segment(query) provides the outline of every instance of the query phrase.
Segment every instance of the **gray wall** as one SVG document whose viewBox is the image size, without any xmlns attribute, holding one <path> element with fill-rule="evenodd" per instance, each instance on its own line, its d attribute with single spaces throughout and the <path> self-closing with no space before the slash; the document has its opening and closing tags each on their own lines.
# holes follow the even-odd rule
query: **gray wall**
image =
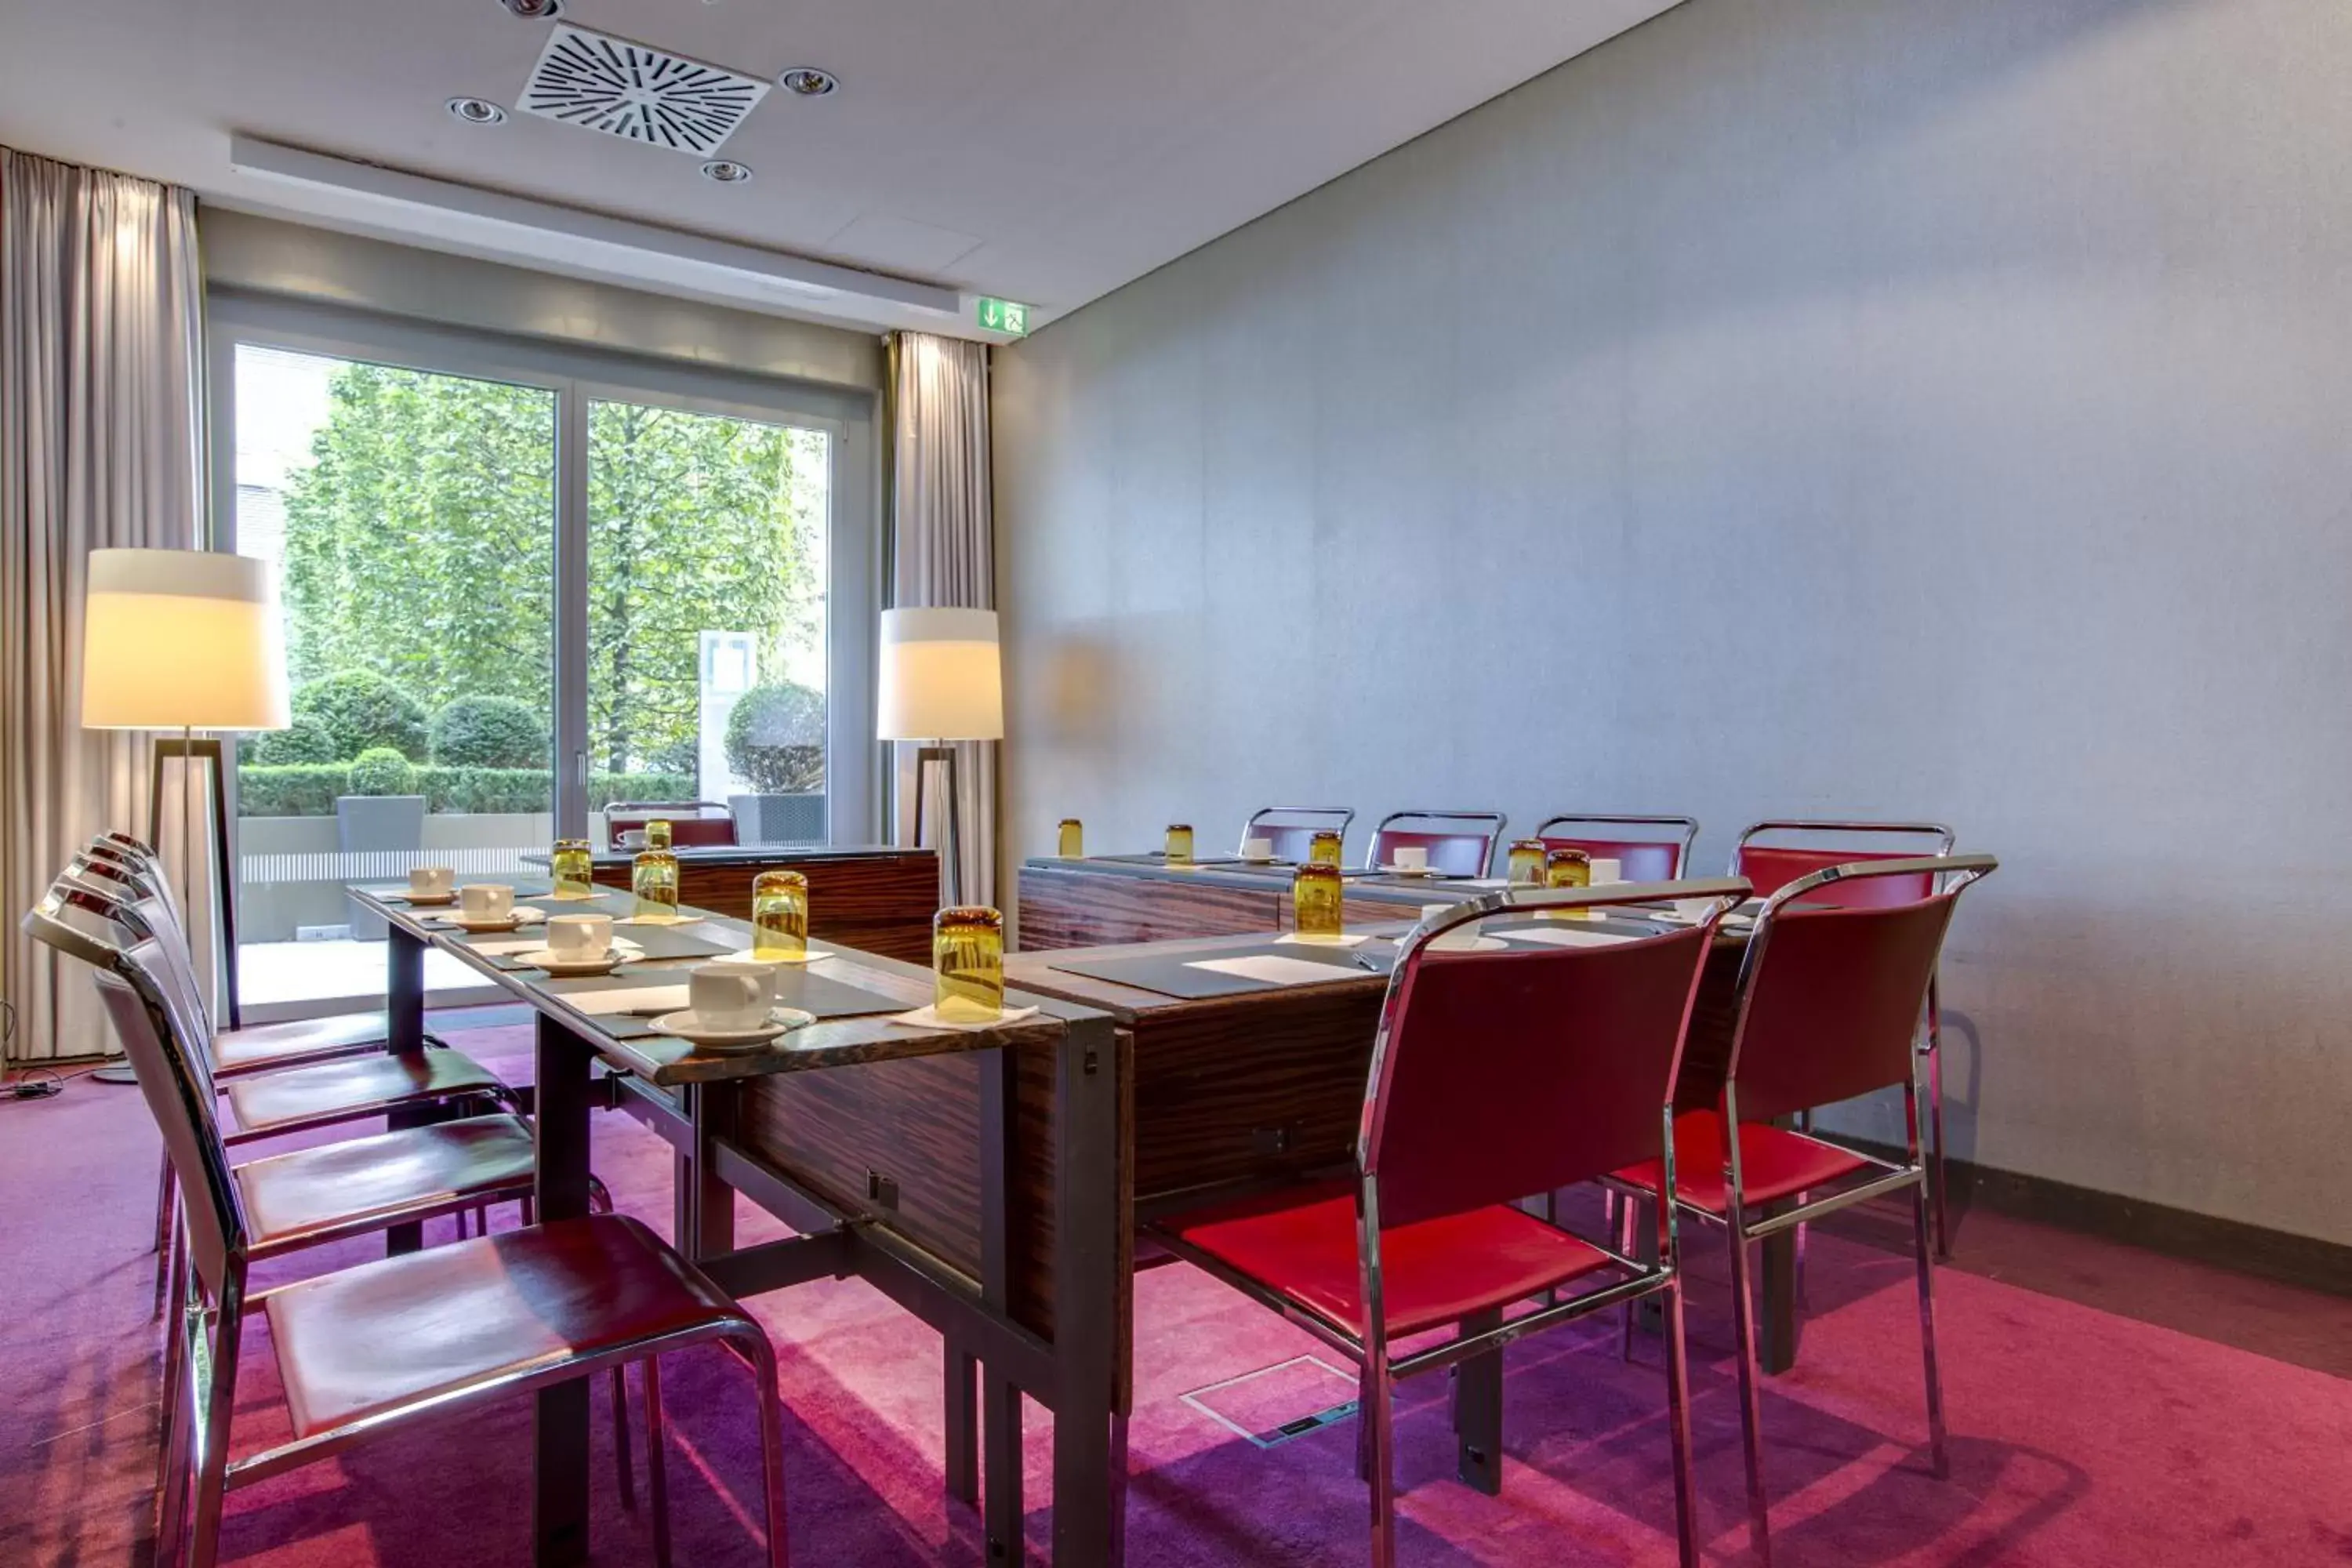
<svg viewBox="0 0 2352 1568">
<path fill-rule="evenodd" d="M 1268 802 L 1505 806 L 1521 826 L 1566 807 L 1694 812 L 1713 868 L 1745 820 L 1789 813 L 1944 817 L 2005 864 L 1965 907 L 1948 956 L 1954 1152 L 2001 1167 L 2351 1243 L 2352 981 L 2347 824 L 2352 362 L 2352 9 L 2324 0 L 1696 0 L 997 354 L 995 409 L 1002 604 L 1009 616 L 1008 855 L 1047 851 L 1056 817 L 1084 817 L 1092 847 L 1145 847 L 1171 818 L 1221 835 Z"/>
</svg>

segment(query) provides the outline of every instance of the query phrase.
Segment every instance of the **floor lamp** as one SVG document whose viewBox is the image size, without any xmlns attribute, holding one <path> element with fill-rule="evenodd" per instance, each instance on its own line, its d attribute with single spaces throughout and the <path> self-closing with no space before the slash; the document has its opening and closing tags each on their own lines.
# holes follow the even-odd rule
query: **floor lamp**
<svg viewBox="0 0 2352 1568">
<path fill-rule="evenodd" d="M 923 842 L 925 783 L 928 769 L 935 763 L 944 769 L 940 840 L 942 904 L 951 906 L 962 902 L 955 741 L 1002 740 L 1003 729 L 997 615 L 988 610 L 925 607 L 885 610 L 881 617 L 877 733 L 882 740 L 922 742 L 917 763 L 916 843 Z"/>
<path fill-rule="evenodd" d="M 219 866 L 211 911 L 225 959 L 226 1014 L 230 1028 L 240 1027 L 224 747 L 218 738 L 195 739 L 195 730 L 247 731 L 285 729 L 289 718 L 282 626 L 274 569 L 265 562 L 217 552 L 101 548 L 89 554 L 82 670 L 82 722 L 85 728 L 177 731 L 176 738 L 157 740 L 152 749 L 147 841 L 162 845 L 165 759 L 182 757 L 180 870 L 182 909 L 194 909 L 192 768 L 206 761 L 214 850 Z M 127 1080 L 127 1068 L 106 1068 L 110 1080 Z"/>
</svg>

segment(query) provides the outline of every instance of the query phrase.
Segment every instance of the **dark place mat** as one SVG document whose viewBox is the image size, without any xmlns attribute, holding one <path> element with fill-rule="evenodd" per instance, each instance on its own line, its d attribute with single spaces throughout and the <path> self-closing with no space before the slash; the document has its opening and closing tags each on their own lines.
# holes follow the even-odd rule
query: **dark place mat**
<svg viewBox="0 0 2352 1568">
<path fill-rule="evenodd" d="M 782 966 L 779 973 L 777 1005 L 799 1008 L 822 1019 L 907 1012 L 919 1005 L 897 999 L 791 966 Z M 614 974 L 582 977 L 552 978 L 541 983 L 538 988 L 558 997 L 607 991 L 688 984 L 686 969 L 651 970 L 625 968 Z M 631 1021 L 619 1016 L 607 1016 L 597 1020 L 614 1034 Z"/>
<path fill-rule="evenodd" d="M 1191 967 L 1201 960 L 1253 957 L 1275 957 L 1320 964 L 1335 970 L 1334 979 L 1348 977 L 1378 978 L 1386 974 L 1395 956 L 1391 948 L 1364 944 L 1349 948 L 1324 948 L 1269 942 L 1258 947 L 1184 956 L 1148 955 L 1050 963 L 1048 967 L 1180 999 L 1205 999 L 1288 988 L 1283 984 Z M 1360 953 L 1380 966 L 1376 971 L 1355 962 Z"/>
</svg>

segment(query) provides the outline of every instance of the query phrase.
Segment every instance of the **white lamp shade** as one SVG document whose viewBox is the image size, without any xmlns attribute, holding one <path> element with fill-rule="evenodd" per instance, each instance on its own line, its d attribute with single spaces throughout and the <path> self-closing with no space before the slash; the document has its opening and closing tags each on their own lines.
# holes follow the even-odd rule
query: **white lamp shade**
<svg viewBox="0 0 2352 1568">
<path fill-rule="evenodd" d="M 877 733 L 884 740 L 994 740 L 1004 735 L 997 615 L 991 610 L 926 608 L 887 609 L 881 616 Z"/>
<path fill-rule="evenodd" d="M 82 677 L 82 723 L 89 728 L 256 731 L 286 729 L 289 717 L 282 620 L 274 572 L 268 563 L 217 552 L 102 548 L 89 554 Z"/>
</svg>

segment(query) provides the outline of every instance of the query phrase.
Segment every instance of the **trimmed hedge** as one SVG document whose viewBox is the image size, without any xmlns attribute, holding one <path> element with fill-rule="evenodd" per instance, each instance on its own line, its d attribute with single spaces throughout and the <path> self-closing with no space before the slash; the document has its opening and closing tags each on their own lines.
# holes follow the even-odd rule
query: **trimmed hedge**
<svg viewBox="0 0 2352 1568">
<path fill-rule="evenodd" d="M 549 736 L 541 717 L 520 700 L 502 695 L 471 695 L 452 700 L 435 714 L 431 722 L 432 761 L 436 766 L 530 770 L 549 757 Z"/>
<path fill-rule="evenodd" d="M 429 813 L 526 814 L 551 810 L 551 776 L 549 770 L 423 766 L 415 769 L 415 792 L 425 795 Z M 348 763 L 240 767 L 237 777 L 240 816 L 320 816 L 335 815 L 335 797 L 352 793 Z M 689 773 L 592 774 L 589 809 L 601 810 L 614 800 L 684 800 L 695 797 L 697 781 Z"/>
<path fill-rule="evenodd" d="M 390 747 L 374 747 L 362 752 L 353 762 L 348 773 L 350 793 L 355 796 L 380 797 L 418 795 L 416 768 L 401 752 Z"/>
<path fill-rule="evenodd" d="M 390 748 L 411 761 L 423 762 L 428 755 L 427 715 L 421 702 L 383 676 L 369 670 L 348 670 L 301 684 L 293 693 L 290 705 L 294 729 L 277 748 L 263 742 L 262 754 L 268 761 L 303 762 L 354 759 L 369 749 Z M 313 755 L 291 754 L 297 746 Z M 314 753 L 323 747 L 324 757 Z"/>
</svg>

